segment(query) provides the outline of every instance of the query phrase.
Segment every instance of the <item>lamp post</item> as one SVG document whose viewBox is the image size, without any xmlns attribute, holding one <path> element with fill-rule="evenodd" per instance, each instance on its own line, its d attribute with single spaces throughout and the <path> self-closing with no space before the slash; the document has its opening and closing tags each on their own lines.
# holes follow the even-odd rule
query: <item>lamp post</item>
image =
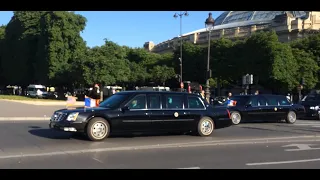
<svg viewBox="0 0 320 180">
<path fill-rule="evenodd" d="M 209 17 L 206 19 L 205 24 L 206 29 L 208 32 L 208 50 L 207 65 L 206 82 L 206 84 L 205 95 L 208 102 L 210 103 L 210 90 L 209 79 L 211 78 L 210 61 L 210 56 L 211 34 L 212 29 L 213 31 L 214 25 L 214 19 L 212 17 L 212 13 L 209 13 Z"/>
<path fill-rule="evenodd" d="M 183 42 L 182 35 L 182 18 L 183 16 L 187 16 L 189 15 L 187 11 L 184 12 L 180 11 L 180 13 L 175 13 L 173 17 L 176 18 L 180 17 L 180 59 L 179 57 L 180 65 L 180 84 L 183 83 L 182 74 L 183 71 L 182 66 L 182 46 Z"/>
</svg>

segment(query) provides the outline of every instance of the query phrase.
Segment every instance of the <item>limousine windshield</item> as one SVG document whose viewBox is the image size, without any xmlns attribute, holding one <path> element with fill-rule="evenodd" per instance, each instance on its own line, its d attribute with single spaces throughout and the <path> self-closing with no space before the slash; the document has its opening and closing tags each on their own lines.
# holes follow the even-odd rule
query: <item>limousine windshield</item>
<svg viewBox="0 0 320 180">
<path fill-rule="evenodd" d="M 129 95 L 127 94 L 115 94 L 111 96 L 104 101 L 99 104 L 100 107 L 111 108 L 116 108 L 123 102 L 127 99 Z"/>
</svg>

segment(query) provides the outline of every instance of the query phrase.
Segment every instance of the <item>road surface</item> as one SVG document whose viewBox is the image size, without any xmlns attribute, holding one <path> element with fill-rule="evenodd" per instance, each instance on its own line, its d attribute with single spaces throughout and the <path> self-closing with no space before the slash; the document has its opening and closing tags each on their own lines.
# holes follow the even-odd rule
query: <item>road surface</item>
<svg viewBox="0 0 320 180">
<path fill-rule="evenodd" d="M 320 122 L 316 121 L 299 121 L 293 125 L 282 123 L 260 123 L 242 124 L 228 128 L 216 130 L 211 137 L 200 137 L 184 135 L 128 135 L 120 137 L 112 137 L 101 142 L 92 142 L 80 137 L 72 136 L 67 133 L 48 130 L 48 122 L 40 121 L 12 121 L 8 122 L 2 121 L 0 125 L 0 168 L 121 168 L 167 168 L 171 169 L 182 168 L 196 169 L 217 168 L 314 168 L 320 167 L 320 155 L 318 155 L 320 150 Z"/>
</svg>

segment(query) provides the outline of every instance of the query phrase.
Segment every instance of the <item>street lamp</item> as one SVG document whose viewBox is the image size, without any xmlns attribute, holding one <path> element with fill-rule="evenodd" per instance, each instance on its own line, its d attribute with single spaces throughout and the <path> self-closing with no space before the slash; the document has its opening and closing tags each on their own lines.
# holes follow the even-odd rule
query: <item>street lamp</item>
<svg viewBox="0 0 320 180">
<path fill-rule="evenodd" d="M 189 15 L 187 11 L 184 12 L 180 11 L 180 13 L 175 13 L 173 17 L 176 18 L 180 17 L 180 59 L 179 57 L 180 65 L 180 84 L 183 83 L 182 76 L 182 71 L 183 73 L 182 66 L 182 43 L 183 45 L 182 41 L 183 43 L 182 39 L 183 41 L 182 36 L 182 18 L 183 16 L 187 16 Z"/>
<path fill-rule="evenodd" d="M 213 30 L 214 26 L 214 19 L 212 17 L 212 13 L 209 13 L 209 17 L 206 19 L 205 24 L 206 29 L 208 32 L 208 50 L 207 65 L 206 82 L 206 86 L 205 95 L 208 102 L 210 103 L 210 90 L 209 79 L 211 78 L 210 61 L 210 48 L 211 42 L 210 44 L 211 38 L 211 31 Z"/>
</svg>

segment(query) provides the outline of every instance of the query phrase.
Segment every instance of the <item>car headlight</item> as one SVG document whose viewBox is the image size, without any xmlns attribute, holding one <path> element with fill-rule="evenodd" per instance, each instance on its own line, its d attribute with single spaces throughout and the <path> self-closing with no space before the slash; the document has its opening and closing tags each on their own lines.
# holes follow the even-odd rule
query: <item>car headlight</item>
<svg viewBox="0 0 320 180">
<path fill-rule="evenodd" d="M 314 109 L 313 105 L 312 107 L 311 105 L 310 109 Z"/>
<path fill-rule="evenodd" d="M 67 120 L 68 121 L 76 121 L 77 118 L 79 114 L 78 112 L 76 113 L 72 113 L 68 115 Z"/>
<path fill-rule="evenodd" d="M 315 106 L 314 109 L 317 110 L 319 109 L 319 106 Z"/>
</svg>

